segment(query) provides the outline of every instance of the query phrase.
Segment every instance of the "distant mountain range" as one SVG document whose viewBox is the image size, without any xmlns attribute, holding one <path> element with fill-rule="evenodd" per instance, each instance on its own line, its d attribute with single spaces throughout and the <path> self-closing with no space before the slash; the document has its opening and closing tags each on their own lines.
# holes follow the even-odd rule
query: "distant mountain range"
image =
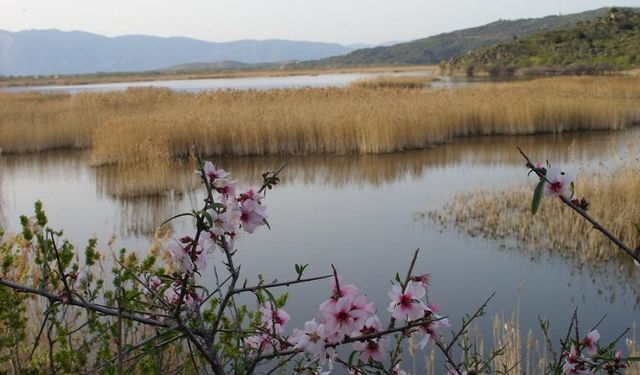
<svg viewBox="0 0 640 375">
<path fill-rule="evenodd" d="M 356 48 L 333 43 L 278 40 L 246 40 L 217 43 L 181 37 L 166 38 L 138 35 L 110 37 L 79 31 L 66 32 L 53 30 L 31 30 L 16 32 L 0 31 L 0 75 L 33 75 L 78 74 L 101 72 L 129 72 L 157 70 L 180 64 L 199 62 L 235 61 L 246 64 L 263 63 L 297 60 L 311 60 L 348 53 Z"/>
<path fill-rule="evenodd" d="M 511 20 L 500 20 L 483 26 L 450 32 L 408 42 L 385 47 L 383 46 L 356 50 L 345 55 L 326 58 L 304 63 L 310 66 L 335 66 L 417 64 L 437 64 L 476 49 L 511 40 L 517 37 L 527 36 L 543 30 L 551 30 L 574 24 L 580 21 L 592 20 L 606 14 L 610 8 L 603 8 L 575 14 L 547 16 L 542 18 Z"/>
<path fill-rule="evenodd" d="M 17 32 L 0 31 L 0 76 L 22 75 L 84 74 L 102 72 L 130 72 L 151 71 L 272 69 L 284 66 L 299 68 L 385 65 L 435 64 L 465 55 L 471 51 L 524 38 L 540 32 L 550 31 L 597 19 L 607 15 L 611 8 L 602 8 L 575 14 L 551 16 L 533 19 L 501 20 L 482 26 L 437 35 L 422 39 L 385 46 L 372 47 L 360 44 L 344 45 L 329 43 L 277 40 L 248 40 L 220 43 L 209 42 L 181 37 L 166 38 L 137 35 L 109 37 L 79 31 L 67 32 L 56 30 L 32 30 Z"/>
<path fill-rule="evenodd" d="M 601 70 L 622 69 L 640 65 L 640 8 L 613 8 L 607 14 L 590 20 L 580 21 L 574 25 L 534 34 L 530 36 L 476 50 L 452 59 L 450 63 L 452 67 L 464 69 L 485 69 L 496 74 L 504 74 L 505 67 L 513 71 L 520 68 L 547 68 L 540 73 L 552 72 L 548 69 L 555 67 L 567 72 L 575 71 L 577 73 Z"/>
</svg>

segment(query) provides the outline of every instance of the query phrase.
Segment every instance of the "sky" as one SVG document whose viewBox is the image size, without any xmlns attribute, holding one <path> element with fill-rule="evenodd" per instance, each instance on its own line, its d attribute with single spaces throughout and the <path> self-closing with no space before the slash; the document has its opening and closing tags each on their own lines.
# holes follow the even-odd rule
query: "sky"
<svg viewBox="0 0 640 375">
<path fill-rule="evenodd" d="M 140 34 L 160 36 L 183 36 L 217 42 L 245 39 L 281 39 L 332 42 L 346 44 L 357 43 L 376 44 L 391 41 L 406 41 L 451 31 L 485 24 L 500 19 L 534 18 L 549 15 L 574 13 L 606 6 L 640 6 L 640 0 L 620 0 L 612 1 L 590 0 L 333 0 L 0 0 L 0 29 L 11 31 L 35 29 L 81 30 L 109 36 Z"/>
</svg>

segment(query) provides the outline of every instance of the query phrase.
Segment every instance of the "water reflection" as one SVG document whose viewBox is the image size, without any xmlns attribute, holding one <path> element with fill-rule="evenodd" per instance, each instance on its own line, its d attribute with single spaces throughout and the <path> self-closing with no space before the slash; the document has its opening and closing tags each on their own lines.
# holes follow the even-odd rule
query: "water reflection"
<svg viewBox="0 0 640 375">
<path fill-rule="evenodd" d="M 479 185 L 496 186 L 527 181 L 523 162 L 514 147 L 520 146 L 533 156 L 565 165 L 597 165 L 614 163 L 620 154 L 610 151 L 623 149 L 628 140 L 640 138 L 638 129 L 625 132 L 598 132 L 520 137 L 493 137 L 462 139 L 427 150 L 381 155 L 219 158 L 215 162 L 233 173 L 240 185 L 258 184 L 261 172 L 277 169 L 285 161 L 291 161 L 283 176 L 282 186 L 271 193 L 267 200 L 272 228 L 241 239 L 238 260 L 251 284 L 260 272 L 267 277 L 284 279 L 292 276 L 292 263 L 310 264 L 310 274 L 323 274 L 333 262 L 342 270 L 348 270 L 349 282 L 356 283 L 374 300 L 383 315 L 390 273 L 405 269 L 414 248 L 421 247 L 423 252 L 416 269 L 434 274 L 433 292 L 437 302 L 457 321 L 495 289 L 498 294 L 488 314 L 511 310 L 522 299 L 521 314 L 523 332 L 537 328 L 537 315 L 550 318 L 560 329 L 577 304 L 581 306 L 586 324 L 594 323 L 606 313 L 617 318 L 604 322 L 608 332 L 622 331 L 630 321 L 637 320 L 638 290 L 637 270 L 615 261 L 595 267 L 548 254 L 500 249 L 495 242 L 466 236 L 423 220 L 417 220 L 414 213 L 441 206 L 453 193 L 468 191 Z M 65 235 L 77 245 L 95 235 L 103 245 L 112 235 L 116 236 L 115 248 L 147 249 L 154 228 L 172 215 L 197 207 L 201 199 L 198 180 L 189 161 L 156 162 L 146 165 L 91 167 L 86 152 L 53 152 L 39 155 L 6 155 L 0 158 L 1 204 L 9 229 L 18 230 L 18 215 L 32 212 L 34 199 L 42 199 L 52 226 L 65 229 Z M 326 298 L 328 285 L 313 289 L 297 288 L 286 289 L 290 293 L 292 324 L 297 326 L 316 315 L 318 302 Z M 177 234 L 183 234 L 188 224 L 177 220 L 174 225 Z"/>
<path fill-rule="evenodd" d="M 633 138 L 638 131 L 632 130 L 627 132 L 606 132 L 572 133 L 525 136 L 486 137 L 463 139 L 428 149 L 392 154 L 333 156 L 316 155 L 295 157 L 287 156 L 272 156 L 229 158 L 216 158 L 215 163 L 230 171 L 241 186 L 260 184 L 260 175 L 265 171 L 277 169 L 285 163 L 289 163 L 282 177 L 283 184 L 327 186 L 344 189 L 355 189 L 367 186 L 382 186 L 402 180 L 420 180 L 431 171 L 461 167 L 467 169 L 483 166 L 491 168 L 496 179 L 500 177 L 504 166 L 522 166 L 522 160 L 516 149 L 517 145 L 532 154 L 561 164 L 571 161 L 591 162 L 596 161 L 601 163 L 612 158 L 611 150 L 621 149 L 626 139 Z M 118 209 L 118 228 L 114 234 L 127 237 L 150 237 L 157 226 L 181 207 L 193 206 L 197 200 L 195 190 L 201 185 L 194 175 L 194 162 L 190 160 L 157 160 L 150 163 L 89 167 L 87 152 L 55 151 L 37 155 L 7 155 L 0 159 L 1 170 L 0 181 L 10 181 L 13 193 L 19 196 L 21 191 L 55 188 L 54 176 L 62 176 L 76 187 L 95 189 L 95 195 L 114 204 Z M 456 182 L 456 186 L 464 186 L 472 181 L 465 178 Z M 5 199 L 7 187 L 0 186 L 0 199 Z M 438 188 L 438 181 L 430 182 L 432 188 Z M 0 205 L 0 214 L 4 211 L 5 203 Z"/>
</svg>

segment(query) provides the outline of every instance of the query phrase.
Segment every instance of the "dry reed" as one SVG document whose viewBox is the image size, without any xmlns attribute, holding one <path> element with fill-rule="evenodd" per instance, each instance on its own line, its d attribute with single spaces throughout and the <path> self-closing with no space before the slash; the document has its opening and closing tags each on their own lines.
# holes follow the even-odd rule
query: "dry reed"
<svg viewBox="0 0 640 375">
<path fill-rule="evenodd" d="M 206 155 L 233 155 L 386 153 L 427 147 L 460 136 L 503 134 L 509 135 L 578 130 L 622 129 L 639 120 L 640 78 L 622 77 L 563 77 L 524 82 L 479 85 L 457 90 L 415 90 L 344 88 L 314 88 L 260 91 L 224 91 L 193 94 L 174 92 L 164 89 L 137 89 L 124 92 L 84 93 L 71 96 L 56 94 L 0 94 L 0 147 L 6 152 L 28 152 L 60 147 L 91 147 L 95 164 L 123 163 L 186 155 L 191 141 L 196 140 Z"/>
<path fill-rule="evenodd" d="M 549 250 L 565 257 L 577 260 L 581 264 L 595 264 L 619 258 L 623 256 L 609 240 L 561 203 L 551 198 L 543 201 L 540 211 L 536 216 L 532 216 L 530 209 L 533 187 L 523 186 L 496 191 L 482 190 L 456 195 L 445 208 L 447 214 L 458 227 L 473 235 L 481 235 L 497 239 L 514 238 L 520 243 L 529 247 Z M 636 198 L 640 193 L 640 169 L 635 168 L 618 170 L 610 174 L 598 174 L 584 178 L 580 176 L 576 182 L 578 195 L 587 197 L 591 202 L 589 212 L 614 234 L 625 242 L 634 246 L 640 243 L 640 234 L 634 225 L 640 222 L 640 203 Z"/>
<path fill-rule="evenodd" d="M 377 77 L 359 80 L 353 82 L 349 85 L 354 88 L 373 89 L 383 89 L 387 88 L 394 89 L 414 89 L 425 88 L 428 83 L 433 81 L 434 77 L 424 76 L 391 76 L 386 75 Z"/>
</svg>

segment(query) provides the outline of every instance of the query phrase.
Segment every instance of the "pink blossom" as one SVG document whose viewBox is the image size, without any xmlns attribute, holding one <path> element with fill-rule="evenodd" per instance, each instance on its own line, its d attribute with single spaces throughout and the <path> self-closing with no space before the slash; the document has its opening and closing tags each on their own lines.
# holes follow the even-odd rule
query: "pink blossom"
<svg viewBox="0 0 640 375">
<path fill-rule="evenodd" d="M 265 224 L 266 216 L 266 207 L 260 204 L 254 200 L 249 199 L 242 202 L 241 207 L 241 213 L 240 220 L 242 224 L 244 230 L 249 233 L 253 233 L 258 226 Z"/>
<path fill-rule="evenodd" d="M 246 348 L 261 352 L 265 352 L 269 351 L 273 348 L 273 344 L 270 339 L 268 335 L 263 334 L 261 335 L 256 335 L 250 336 L 244 339 L 244 344 Z"/>
<path fill-rule="evenodd" d="M 618 350 L 617 352 L 616 350 L 615 357 L 616 361 L 620 361 L 621 360 L 623 355 L 622 352 L 623 351 Z"/>
<path fill-rule="evenodd" d="M 338 280 L 339 290 L 335 278 L 331 278 L 331 297 L 320 305 L 320 311 L 322 312 L 331 311 L 335 306 L 336 301 L 343 297 L 355 297 L 358 293 L 358 289 L 355 285 L 351 284 L 343 284 L 342 277 L 338 275 L 337 278 Z"/>
<path fill-rule="evenodd" d="M 240 217 L 241 213 L 239 209 L 235 209 L 228 207 L 222 212 L 218 212 L 211 209 L 206 212 L 211 216 L 212 220 L 212 224 L 211 233 L 217 236 L 222 236 L 226 234 L 235 233 L 240 223 Z"/>
<path fill-rule="evenodd" d="M 376 315 L 374 315 L 367 318 L 364 324 L 360 330 L 352 333 L 350 337 L 356 337 L 382 331 L 382 326 L 379 319 Z"/>
<path fill-rule="evenodd" d="M 169 250 L 172 256 L 173 261 L 175 262 L 178 267 L 179 271 L 184 274 L 189 274 L 193 273 L 194 265 L 190 255 L 190 249 L 191 245 L 182 243 L 177 241 L 172 241 L 169 245 Z"/>
<path fill-rule="evenodd" d="M 448 319 L 442 317 L 436 314 L 431 314 L 430 315 L 428 311 L 424 316 L 435 320 L 429 322 L 429 323 L 419 326 L 419 331 L 423 336 L 422 340 L 418 344 L 421 349 L 425 349 L 424 348 L 429 342 L 437 339 L 438 335 L 437 331 L 441 328 L 445 328 L 450 327 Z"/>
<path fill-rule="evenodd" d="M 157 276 L 154 275 L 149 278 L 149 282 L 148 283 L 150 288 L 155 290 L 158 289 L 161 285 L 161 279 Z"/>
<path fill-rule="evenodd" d="M 235 198 L 236 196 L 236 183 L 237 182 L 233 181 L 222 180 L 226 182 L 223 185 L 215 187 L 216 191 L 222 195 L 225 199 Z"/>
<path fill-rule="evenodd" d="M 392 300 L 387 311 L 392 312 L 392 317 L 399 320 L 415 320 L 421 318 L 428 308 L 420 299 L 426 294 L 426 290 L 419 284 L 412 281 L 409 281 L 403 293 L 401 286 L 398 285 L 394 285 L 388 295 Z"/>
<path fill-rule="evenodd" d="M 180 300 L 180 297 L 182 293 L 182 288 L 175 284 L 170 287 L 166 289 L 164 293 L 164 297 L 170 306 L 177 306 Z M 182 302 L 184 306 L 188 309 L 193 310 L 202 301 L 202 297 L 196 293 L 191 292 L 187 291 L 184 294 Z"/>
<path fill-rule="evenodd" d="M 327 336 L 332 340 L 341 340 L 347 335 L 351 334 L 352 332 L 360 330 L 366 319 L 368 314 L 363 310 L 353 308 L 352 302 L 354 297 L 344 297 L 337 300 L 332 310 L 324 312 L 323 315 L 326 321 L 326 326 Z"/>
<path fill-rule="evenodd" d="M 164 293 L 164 296 L 167 301 L 170 305 L 177 305 L 178 301 L 179 301 L 180 295 L 173 287 L 169 287 L 171 288 L 166 289 Z"/>
<path fill-rule="evenodd" d="M 584 364 L 580 360 L 580 356 L 576 349 L 575 345 L 572 345 L 569 353 L 565 353 L 565 357 L 563 365 L 563 374 L 568 375 L 593 375 L 593 372 L 588 370 L 584 368 Z"/>
<path fill-rule="evenodd" d="M 371 339 L 364 341 L 357 341 L 353 343 L 354 350 L 360 352 L 359 359 L 366 363 L 371 359 L 375 361 L 382 361 L 384 350 L 383 344 L 385 340 L 377 339 Z"/>
<path fill-rule="evenodd" d="M 456 371 L 458 370 L 453 369 L 449 369 L 447 373 L 447 375 L 466 375 L 468 374 L 466 370 L 461 372 Z"/>
<path fill-rule="evenodd" d="M 252 200 L 258 203 L 259 203 L 262 198 L 258 192 L 258 189 L 254 187 L 247 189 L 245 192 L 241 193 L 238 199 L 238 202 L 243 203 L 248 200 Z"/>
<path fill-rule="evenodd" d="M 593 357 L 597 354 L 598 351 L 597 342 L 600 338 L 600 334 L 599 334 L 598 330 L 594 330 L 590 332 L 587 335 L 586 339 L 584 341 L 584 345 L 585 345 L 590 356 Z"/>
<path fill-rule="evenodd" d="M 212 252 L 214 244 L 211 238 L 204 233 L 203 232 L 198 241 L 198 245 L 193 249 L 194 240 L 189 237 L 183 237 L 176 241 L 170 242 L 169 247 L 172 258 L 178 267 L 179 271 L 184 274 L 193 274 L 196 270 L 201 271 L 207 268 L 207 252 Z"/>
<path fill-rule="evenodd" d="M 391 375 L 407 375 L 407 373 L 400 368 L 400 364 L 398 363 L 393 367 Z"/>
<path fill-rule="evenodd" d="M 291 340 L 295 345 L 295 349 L 300 349 L 313 356 L 324 359 L 326 347 L 325 338 L 326 340 L 325 326 L 322 324 L 317 324 L 314 320 L 305 322 L 304 331 L 295 329 Z"/>
<path fill-rule="evenodd" d="M 266 301 L 260 309 L 262 316 L 262 322 L 268 330 L 272 330 L 275 323 L 275 332 L 281 334 L 284 332 L 284 325 L 289 321 L 290 317 L 287 312 L 283 309 L 277 309 L 273 310 L 272 304 Z"/>
<path fill-rule="evenodd" d="M 546 182 L 544 185 L 544 196 L 550 196 L 557 197 L 562 196 L 568 199 L 573 195 L 573 193 L 571 185 L 573 181 L 573 177 L 557 167 L 552 167 L 547 170 L 546 177 Z"/>
<path fill-rule="evenodd" d="M 431 275 L 429 274 L 422 274 L 424 275 L 415 276 L 411 277 L 411 281 L 412 281 L 416 282 L 420 284 L 426 289 L 429 285 L 431 281 Z"/>
<path fill-rule="evenodd" d="M 229 173 L 222 169 L 216 169 L 215 165 L 209 161 L 205 161 L 203 168 L 205 177 L 210 184 L 214 184 L 218 179 L 223 179 L 229 175 Z M 198 170 L 197 174 L 202 175 Z"/>
</svg>

